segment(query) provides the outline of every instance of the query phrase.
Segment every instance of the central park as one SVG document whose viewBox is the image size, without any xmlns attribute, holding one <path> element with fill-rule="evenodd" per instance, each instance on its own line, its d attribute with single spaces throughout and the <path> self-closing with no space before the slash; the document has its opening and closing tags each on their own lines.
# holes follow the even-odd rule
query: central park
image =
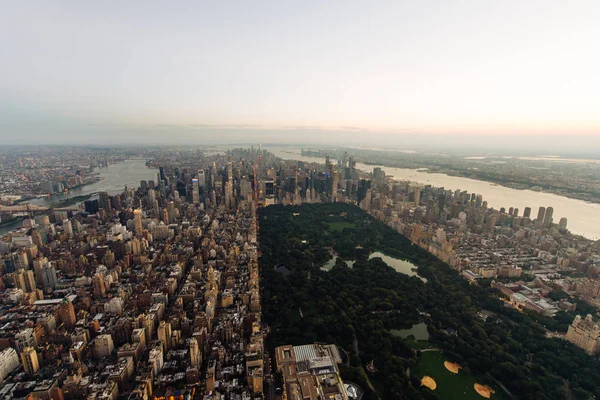
<svg viewBox="0 0 600 400">
<path fill-rule="evenodd" d="M 264 318 L 271 328 L 267 343 L 270 349 L 287 344 L 298 345 L 317 342 L 337 344 L 344 356 L 341 368 L 342 379 L 358 383 L 365 391 L 363 399 L 502 399 L 513 398 L 536 399 L 588 399 L 599 394 L 593 381 L 600 379 L 600 363 L 569 343 L 545 336 L 545 329 L 529 316 L 504 306 L 494 289 L 469 283 L 454 270 L 392 229 L 351 204 L 334 203 L 294 206 L 271 206 L 259 209 L 260 243 Z M 419 331 L 410 331 L 418 325 Z"/>
</svg>

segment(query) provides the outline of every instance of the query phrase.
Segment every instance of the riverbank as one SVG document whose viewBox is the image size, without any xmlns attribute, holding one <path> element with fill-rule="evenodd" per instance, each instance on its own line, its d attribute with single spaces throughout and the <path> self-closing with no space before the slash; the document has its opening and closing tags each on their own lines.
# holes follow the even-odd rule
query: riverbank
<svg viewBox="0 0 600 400">
<path fill-rule="evenodd" d="M 9 219 L 3 220 L 0 223 L 0 228 L 3 227 L 14 224 L 19 221 L 23 220 L 26 217 L 20 216 L 18 217 L 14 217 Z"/>
<path fill-rule="evenodd" d="M 91 195 L 85 195 L 72 197 L 61 201 L 56 202 L 51 204 L 50 208 L 60 208 L 67 207 L 72 205 L 79 204 L 89 199 L 93 195 L 89 194 Z"/>
<path fill-rule="evenodd" d="M 593 240 L 600 240 L 600 203 L 593 203 L 551 193 L 511 188 L 487 181 L 480 180 L 434 172 L 415 169 L 390 167 L 385 165 L 366 164 L 358 162 L 355 169 L 366 172 L 372 172 L 374 167 L 381 167 L 387 175 L 398 181 L 409 181 L 421 186 L 430 185 L 434 187 L 465 191 L 482 195 L 488 206 L 496 209 L 513 207 L 519 209 L 521 216 L 526 207 L 530 207 L 535 217 L 539 207 L 553 206 L 555 223 L 562 217 L 568 218 L 568 228 L 571 232 Z M 296 160 L 324 164 L 324 159 L 300 155 L 300 149 L 280 148 L 266 148 L 270 153 L 284 160 Z M 333 158 L 332 162 L 336 162 Z"/>
<path fill-rule="evenodd" d="M 89 182 L 86 182 L 82 184 L 73 186 L 61 193 L 44 194 L 30 195 L 21 195 L 21 198 L 13 202 L 14 205 L 25 203 L 30 203 L 35 204 L 35 199 L 50 199 L 54 196 L 66 196 L 70 191 L 81 190 L 90 185 L 96 184 L 104 179 L 99 173 L 94 173 L 96 176 L 94 180 Z"/>
<path fill-rule="evenodd" d="M 498 177 L 492 176 L 484 172 L 480 172 L 469 170 L 460 170 L 447 168 L 443 168 L 438 166 L 408 166 L 403 164 L 387 163 L 381 164 L 367 161 L 363 164 L 373 166 L 383 166 L 389 168 L 402 168 L 429 173 L 435 173 L 444 174 L 450 176 L 477 180 L 490 183 L 512 189 L 519 190 L 530 190 L 536 192 L 553 194 L 555 195 L 588 202 L 593 203 L 600 204 L 600 192 L 585 192 L 577 191 L 577 189 L 565 187 L 557 187 L 556 184 L 552 185 L 537 182 L 534 184 L 527 181 L 512 179 L 507 179 L 506 176 Z"/>
</svg>

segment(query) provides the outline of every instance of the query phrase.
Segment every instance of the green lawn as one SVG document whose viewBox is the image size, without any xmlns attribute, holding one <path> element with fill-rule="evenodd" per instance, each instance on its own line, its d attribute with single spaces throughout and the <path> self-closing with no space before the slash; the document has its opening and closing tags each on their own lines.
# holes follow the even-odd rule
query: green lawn
<svg viewBox="0 0 600 400">
<path fill-rule="evenodd" d="M 348 222 L 328 222 L 329 228 L 327 228 L 331 231 L 343 231 L 344 228 L 355 228 L 355 224 Z"/>
<path fill-rule="evenodd" d="M 441 352 L 433 351 L 421 353 L 419 361 L 419 378 L 425 376 L 429 376 L 433 378 L 437 385 L 435 393 L 440 399 L 449 400 L 480 400 L 485 399 L 474 390 L 474 385 L 477 381 L 474 377 L 461 371 L 457 374 L 453 374 L 446 369 L 444 365 L 445 358 Z M 498 388 L 493 387 L 496 393 L 492 394 L 491 399 L 499 399 L 503 397 L 498 393 Z M 423 386 L 422 390 L 429 390 Z"/>
</svg>

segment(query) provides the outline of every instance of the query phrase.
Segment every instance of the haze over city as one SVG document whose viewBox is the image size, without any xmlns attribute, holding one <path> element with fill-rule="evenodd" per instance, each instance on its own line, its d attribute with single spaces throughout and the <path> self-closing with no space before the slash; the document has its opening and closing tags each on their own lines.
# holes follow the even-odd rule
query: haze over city
<svg viewBox="0 0 600 400">
<path fill-rule="evenodd" d="M 3 3 L 0 27 L 0 399 L 27 400 L 588 400 L 600 398 L 600 52 L 600 1 L 520 0 L 333 1 L 33 1 Z"/>
<path fill-rule="evenodd" d="M 158 2 L 98 3 L 65 1 L 61 2 L 16 2 L 3 6 L 0 48 L 0 138 L 4 144 L 60 143 L 93 144 L 266 142 L 295 143 L 371 145 L 374 140 L 396 147 L 414 147 L 433 142 L 440 146 L 492 147 L 501 144 L 515 149 L 540 146 L 540 151 L 588 149 L 599 145 L 600 125 L 597 96 L 600 91 L 600 55 L 594 49 L 600 33 L 600 5 L 595 1 L 580 1 L 565 8 L 562 1 L 504 2 L 490 5 L 479 1 L 453 2 L 275 2 L 179 2 L 175 4 Z"/>
</svg>

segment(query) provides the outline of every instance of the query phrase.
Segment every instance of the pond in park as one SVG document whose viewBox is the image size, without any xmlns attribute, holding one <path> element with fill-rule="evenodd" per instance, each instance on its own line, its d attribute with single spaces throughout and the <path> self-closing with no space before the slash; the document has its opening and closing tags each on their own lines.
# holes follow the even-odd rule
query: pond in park
<svg viewBox="0 0 600 400">
<path fill-rule="evenodd" d="M 427 324 L 422 322 L 412 326 L 411 328 L 407 329 L 397 330 L 393 329 L 389 331 L 392 335 L 400 337 L 404 339 L 413 336 L 415 340 L 422 340 L 427 341 L 429 338 L 429 334 L 427 330 Z"/>
<path fill-rule="evenodd" d="M 416 270 L 417 266 L 408 261 L 395 258 L 384 254 L 380 252 L 374 252 L 369 255 L 369 260 L 375 258 L 381 258 L 387 265 L 391 267 L 398 272 L 411 276 L 416 276 L 420 278 L 423 282 L 427 282 L 426 279 L 419 276 Z"/>
</svg>

